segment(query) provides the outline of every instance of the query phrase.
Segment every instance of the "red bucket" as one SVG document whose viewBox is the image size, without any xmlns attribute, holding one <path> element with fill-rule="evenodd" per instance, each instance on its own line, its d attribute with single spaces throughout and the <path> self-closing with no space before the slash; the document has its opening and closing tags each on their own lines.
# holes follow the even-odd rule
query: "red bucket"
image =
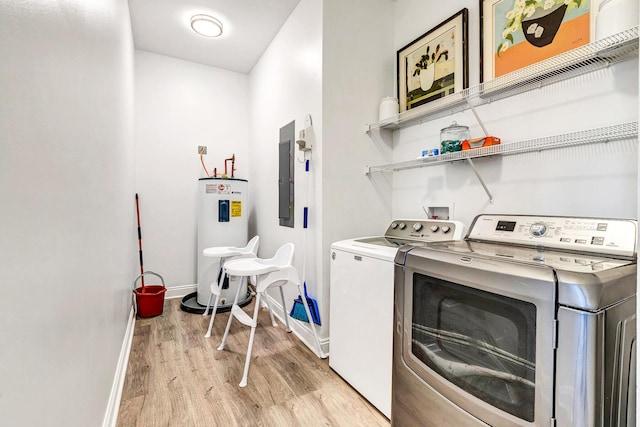
<svg viewBox="0 0 640 427">
<path fill-rule="evenodd" d="M 137 315 L 142 318 L 154 317 L 162 314 L 164 303 L 164 296 L 167 290 L 165 286 L 163 278 L 159 275 L 150 271 L 147 271 L 138 276 L 134 282 L 134 293 L 136 297 Z M 146 285 L 143 287 L 136 287 L 137 281 L 147 274 L 151 274 L 160 278 L 162 285 Z"/>
</svg>

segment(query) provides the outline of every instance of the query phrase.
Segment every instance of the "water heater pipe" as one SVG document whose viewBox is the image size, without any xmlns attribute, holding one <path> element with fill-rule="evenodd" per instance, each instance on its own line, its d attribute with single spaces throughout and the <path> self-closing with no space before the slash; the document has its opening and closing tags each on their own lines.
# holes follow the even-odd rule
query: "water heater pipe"
<svg viewBox="0 0 640 427">
<path fill-rule="evenodd" d="M 223 176 L 225 179 L 228 175 L 227 174 L 227 162 L 230 161 L 231 161 L 231 178 L 234 178 L 235 168 L 235 154 L 233 154 L 231 158 L 226 158 L 224 162 L 225 171 Z"/>
</svg>

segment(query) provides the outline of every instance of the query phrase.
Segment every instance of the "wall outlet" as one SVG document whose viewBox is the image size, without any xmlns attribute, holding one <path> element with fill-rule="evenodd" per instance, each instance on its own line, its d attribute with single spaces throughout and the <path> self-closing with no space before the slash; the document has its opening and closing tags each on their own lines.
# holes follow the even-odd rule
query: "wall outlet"
<svg viewBox="0 0 640 427">
<path fill-rule="evenodd" d="M 207 146 L 198 146 L 198 154 L 201 154 L 206 155 L 207 153 Z"/>
</svg>

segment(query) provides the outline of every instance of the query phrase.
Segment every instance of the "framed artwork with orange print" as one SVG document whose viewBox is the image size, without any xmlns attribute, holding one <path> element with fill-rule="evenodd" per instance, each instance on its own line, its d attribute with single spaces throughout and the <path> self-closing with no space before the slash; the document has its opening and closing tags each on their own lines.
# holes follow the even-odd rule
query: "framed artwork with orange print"
<svg viewBox="0 0 640 427">
<path fill-rule="evenodd" d="M 480 82 L 494 79 L 586 44 L 594 40 L 595 24 L 595 17 L 600 0 L 480 0 L 481 63 L 480 72 Z"/>
</svg>

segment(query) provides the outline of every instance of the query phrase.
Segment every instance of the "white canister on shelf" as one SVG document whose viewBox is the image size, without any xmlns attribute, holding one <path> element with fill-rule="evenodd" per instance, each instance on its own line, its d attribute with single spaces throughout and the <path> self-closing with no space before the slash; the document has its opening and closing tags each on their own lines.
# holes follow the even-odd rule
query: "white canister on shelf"
<svg viewBox="0 0 640 427">
<path fill-rule="evenodd" d="M 379 108 L 379 121 L 381 121 L 398 114 L 399 108 L 398 99 L 394 97 L 386 97 L 382 99 Z"/>
<path fill-rule="evenodd" d="M 638 0 L 603 0 L 600 4 L 598 14 L 596 17 L 596 39 L 599 40 L 634 27 L 638 25 L 639 10 L 638 7 Z"/>
</svg>

